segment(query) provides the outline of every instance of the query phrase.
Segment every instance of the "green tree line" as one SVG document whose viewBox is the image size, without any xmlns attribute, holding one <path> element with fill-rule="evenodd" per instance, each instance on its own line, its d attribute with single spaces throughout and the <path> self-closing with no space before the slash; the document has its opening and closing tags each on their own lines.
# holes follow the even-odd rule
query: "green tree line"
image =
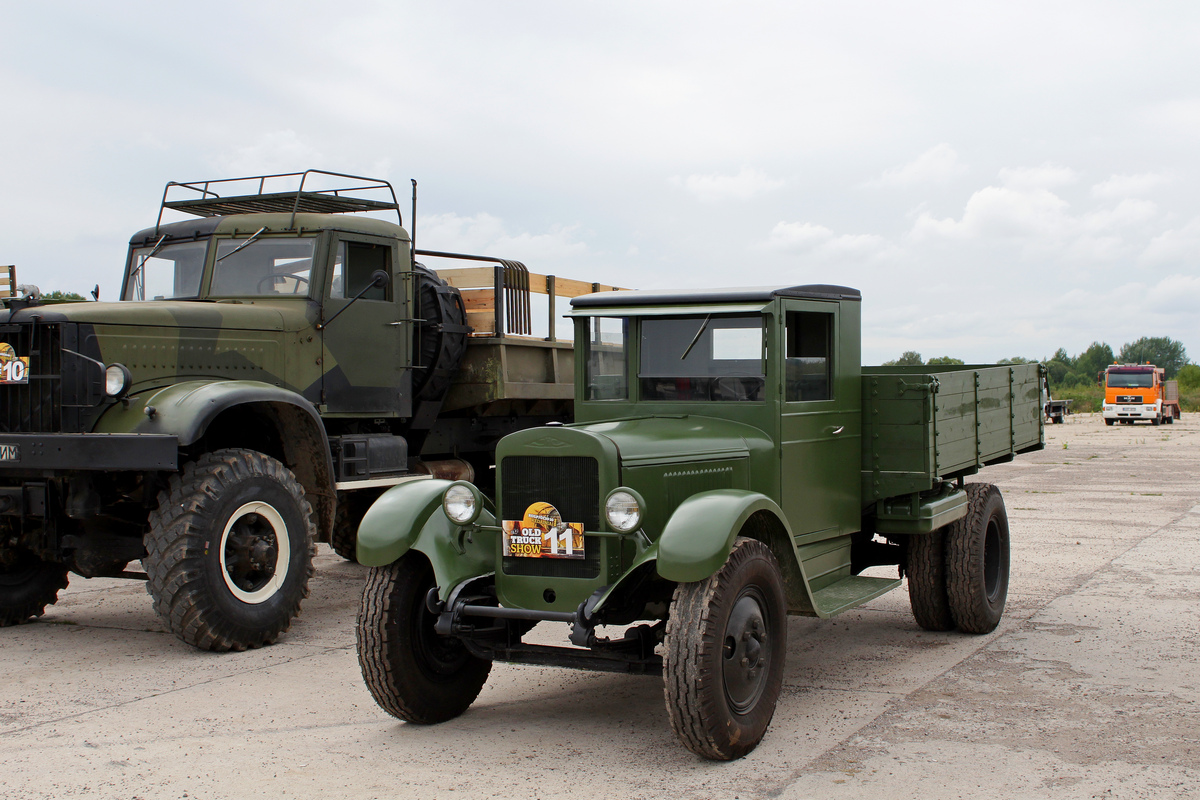
<svg viewBox="0 0 1200 800">
<path fill-rule="evenodd" d="M 1094 342 L 1081 353 L 1071 356 L 1065 348 L 1059 348 L 1051 357 L 1039 359 L 1045 363 L 1053 396 L 1058 399 L 1072 399 L 1075 411 L 1098 411 L 1104 399 L 1099 377 L 1107 366 L 1116 363 L 1150 363 L 1165 369 L 1166 379 L 1178 380 L 1183 411 L 1200 411 L 1200 366 L 1190 362 L 1183 344 L 1168 337 L 1143 337 L 1124 345 L 1116 353 L 1108 343 Z M 908 365 L 917 366 L 962 365 L 963 361 L 947 355 L 926 360 L 916 351 L 905 351 L 898 359 L 884 362 L 884 366 Z M 1033 363 L 1040 360 L 1018 356 L 999 360 L 997 364 L 1016 363 Z"/>
</svg>

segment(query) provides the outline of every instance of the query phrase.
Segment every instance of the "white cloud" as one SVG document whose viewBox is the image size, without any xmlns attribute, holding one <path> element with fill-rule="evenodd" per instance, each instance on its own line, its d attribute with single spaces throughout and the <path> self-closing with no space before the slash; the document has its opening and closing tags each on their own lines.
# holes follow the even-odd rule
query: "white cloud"
<svg viewBox="0 0 1200 800">
<path fill-rule="evenodd" d="M 1102 199 L 1113 199 L 1144 195 L 1159 187 L 1171 182 L 1173 178 L 1157 173 L 1141 173 L 1137 174 L 1122 175 L 1114 174 L 1107 179 L 1093 186 L 1091 190 L 1091 196 Z"/>
<path fill-rule="evenodd" d="M 1200 251 L 1200 219 L 1195 219 L 1179 229 L 1169 229 L 1153 237 L 1147 245 L 1138 260 L 1140 266 L 1160 266 L 1173 263 L 1182 263 L 1195 269 Z"/>
<path fill-rule="evenodd" d="M 873 234 L 835 234 L 830 228 L 807 222 L 781 222 L 774 226 L 767 239 L 761 246 L 766 249 L 794 253 L 804 253 L 824 258 L 844 260 L 858 260 L 875 258 L 894 250 L 893 246 L 883 237 Z"/>
<path fill-rule="evenodd" d="M 744 166 L 737 175 L 730 176 L 717 174 L 705 175 L 673 176 L 670 180 L 671 184 L 684 188 L 702 202 L 710 203 L 728 200 L 744 201 L 779 188 L 785 184 L 783 180 L 772 178 L 762 171 Z"/>
<path fill-rule="evenodd" d="M 999 179 L 1003 186 L 1015 189 L 1048 189 L 1073 184 L 1079 179 L 1075 171 L 1067 167 L 1047 162 L 1041 166 L 1035 167 L 1002 168 L 999 172 Z"/>
<path fill-rule="evenodd" d="M 235 176 L 273 174 L 301 171 L 326 162 L 322 152 L 294 131 L 287 129 L 263 133 L 252 143 L 234 147 L 216 156 L 214 166 L 222 175 Z"/>
<path fill-rule="evenodd" d="M 885 170 L 880 177 L 867 185 L 874 186 L 906 186 L 919 184 L 944 183 L 967 172 L 967 167 L 959 161 L 957 153 L 947 143 L 940 143 L 926 151 L 911 162 Z"/>
<path fill-rule="evenodd" d="M 989 186 L 974 193 L 968 201 L 961 220 L 938 219 L 928 212 L 923 212 L 918 216 L 910 235 L 917 242 L 936 237 L 959 239 L 997 238 L 1002 239 L 1058 239 L 1070 225 L 1066 201 L 1044 188 L 1022 189 Z"/>
<path fill-rule="evenodd" d="M 539 264 L 583 255 L 588 249 L 586 243 L 576 240 L 580 226 L 556 226 L 546 233 L 512 233 L 508 231 L 503 220 L 488 213 L 484 212 L 471 216 L 462 216 L 452 213 L 420 216 L 418 248 L 464 252 L 525 261 L 534 271 L 545 272 L 546 268 L 538 268 Z"/>
</svg>

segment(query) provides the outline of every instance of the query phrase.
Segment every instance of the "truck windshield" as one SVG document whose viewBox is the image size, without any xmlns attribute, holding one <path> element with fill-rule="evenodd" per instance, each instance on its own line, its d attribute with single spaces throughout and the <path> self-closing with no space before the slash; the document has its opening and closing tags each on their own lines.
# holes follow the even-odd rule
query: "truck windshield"
<svg viewBox="0 0 1200 800">
<path fill-rule="evenodd" d="M 1107 387 L 1116 388 L 1148 388 L 1153 386 L 1153 373 L 1148 371 L 1108 371 Z"/>
<path fill-rule="evenodd" d="M 217 297 L 297 295 L 308 296 L 309 292 L 315 238 L 287 238 L 264 237 L 247 243 L 247 239 L 224 239 L 219 241 L 209 295 Z"/>
<path fill-rule="evenodd" d="M 596 317 L 582 320 L 582 324 L 589 326 L 589 334 L 585 339 L 586 396 L 587 400 L 617 400 L 628 399 L 628 389 L 626 375 L 626 358 L 629 320 L 625 318 Z"/>
<path fill-rule="evenodd" d="M 764 399 L 763 319 L 761 314 L 730 316 L 647 317 L 641 320 L 639 381 L 642 400 L 666 401 L 751 401 Z"/>
<path fill-rule="evenodd" d="M 154 245 L 133 249 L 129 265 L 130 273 L 122 300 L 161 300 L 181 298 L 196 298 L 199 293 L 207 246 L 207 241 L 189 241 L 162 246 Z"/>
</svg>

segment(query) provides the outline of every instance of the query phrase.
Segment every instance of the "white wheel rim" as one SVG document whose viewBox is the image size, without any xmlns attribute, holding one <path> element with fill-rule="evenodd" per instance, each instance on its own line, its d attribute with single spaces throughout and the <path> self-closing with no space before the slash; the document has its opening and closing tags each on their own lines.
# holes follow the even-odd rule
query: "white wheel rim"
<svg viewBox="0 0 1200 800">
<path fill-rule="evenodd" d="M 286 524 L 279 513 L 269 504 L 256 501 L 242 505 L 233 513 L 223 529 L 218 555 L 222 576 L 227 587 L 236 598 L 248 604 L 259 604 L 271 598 L 281 587 L 287 575 L 290 558 L 290 540 Z M 274 536 L 277 550 L 274 566 L 273 574 L 266 584 L 253 591 L 247 591 L 237 585 L 228 570 L 226 559 L 226 549 L 231 532 L 237 523 L 249 515 L 257 515 L 269 525 Z"/>
</svg>

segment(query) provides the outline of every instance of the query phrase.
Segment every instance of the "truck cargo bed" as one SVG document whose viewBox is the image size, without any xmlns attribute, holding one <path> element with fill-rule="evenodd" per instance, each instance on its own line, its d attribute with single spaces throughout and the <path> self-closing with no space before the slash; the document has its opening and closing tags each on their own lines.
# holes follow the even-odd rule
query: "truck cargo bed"
<svg viewBox="0 0 1200 800">
<path fill-rule="evenodd" d="M 972 365 L 941 367 L 934 371 L 926 367 L 864 367 L 862 371 L 863 431 L 862 473 L 864 506 L 883 499 L 931 490 L 942 480 L 973 474 L 984 466 L 1010 460 L 1016 454 L 1042 448 L 1044 423 L 1040 395 L 1040 365 L 1036 363 L 994 366 Z"/>
</svg>

